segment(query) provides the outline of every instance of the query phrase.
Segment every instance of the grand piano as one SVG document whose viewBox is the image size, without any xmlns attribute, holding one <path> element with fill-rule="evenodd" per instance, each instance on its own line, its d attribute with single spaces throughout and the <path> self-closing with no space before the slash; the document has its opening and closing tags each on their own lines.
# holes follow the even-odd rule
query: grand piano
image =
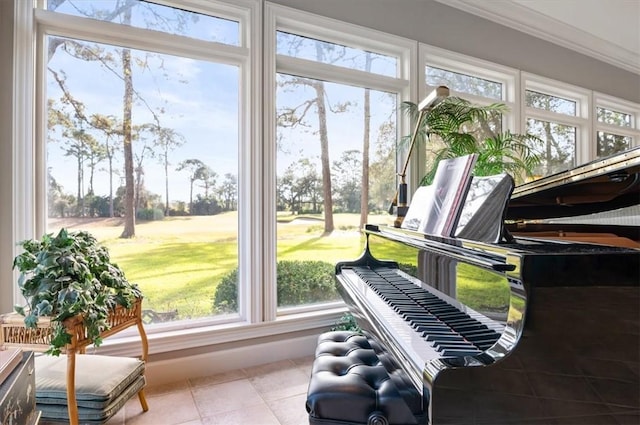
<svg viewBox="0 0 640 425">
<path fill-rule="evenodd" d="M 500 216 L 500 238 L 491 242 L 455 237 L 439 237 L 392 227 L 369 225 L 365 227 L 366 243 L 361 258 L 336 264 L 337 287 L 367 339 L 397 384 L 405 387 L 406 403 L 415 411 L 416 395 L 419 401 L 414 423 L 449 424 L 640 424 L 640 163 L 640 147 L 514 188 Z"/>
</svg>

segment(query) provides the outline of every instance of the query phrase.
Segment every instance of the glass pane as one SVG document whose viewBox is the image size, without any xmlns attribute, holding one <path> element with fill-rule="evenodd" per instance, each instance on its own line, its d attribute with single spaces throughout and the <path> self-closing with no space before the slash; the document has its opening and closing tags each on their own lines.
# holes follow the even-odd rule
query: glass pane
<svg viewBox="0 0 640 425">
<path fill-rule="evenodd" d="M 576 133 L 576 128 L 571 126 L 567 126 L 551 122 L 537 120 L 529 118 L 527 121 L 527 133 L 534 135 L 541 139 L 543 145 L 535 147 L 535 151 L 541 157 L 541 162 L 534 172 L 537 177 L 542 177 L 575 167 Z"/>
<path fill-rule="evenodd" d="M 159 31 L 206 41 L 211 41 L 238 46 L 240 42 L 240 26 L 238 22 L 226 19 L 210 16 L 181 9 L 152 3 L 140 0 L 130 0 L 126 2 L 115 0 L 80 0 L 56 1 L 48 0 L 47 9 L 56 12 L 126 25 L 134 27 Z"/>
<path fill-rule="evenodd" d="M 277 54 L 334 65 L 351 69 L 363 71 L 386 76 L 395 77 L 399 74 L 397 58 L 342 45 L 284 32 L 278 30 L 276 44 Z"/>
<path fill-rule="evenodd" d="M 278 74 L 277 83 L 278 139 L 277 152 L 277 236 L 278 306 L 283 307 L 342 299 L 334 289 L 335 262 L 357 258 L 363 245 L 359 229 L 364 223 L 391 224 L 394 217 L 386 212 L 395 193 L 395 168 L 397 95 L 283 74 Z M 362 195 L 366 201 L 366 208 L 362 208 Z"/>
<path fill-rule="evenodd" d="M 619 112 L 609 109 L 598 107 L 597 110 L 597 116 L 598 122 L 624 127 L 631 127 L 632 123 L 632 115 L 627 113 Z"/>
<path fill-rule="evenodd" d="M 631 147 L 632 139 L 631 137 L 619 135 L 598 131 L 597 136 L 598 140 L 597 153 L 598 157 L 603 157 L 627 150 Z"/>
<path fill-rule="evenodd" d="M 468 75 L 429 66 L 426 66 L 426 81 L 428 85 L 433 86 L 445 85 L 451 89 L 458 92 L 471 94 L 491 99 L 502 100 L 503 92 L 502 94 L 503 85 L 500 83 Z"/>
<path fill-rule="evenodd" d="M 540 109 L 572 116 L 576 116 L 577 102 L 570 100 L 550 95 L 529 90 L 527 90 L 525 99 L 527 106 Z"/>
<path fill-rule="evenodd" d="M 46 91 L 48 103 L 47 150 L 48 188 L 48 232 L 55 232 L 62 227 L 90 232 L 109 249 L 112 258 L 123 270 L 130 281 L 139 284 L 144 294 L 145 319 L 150 322 L 203 317 L 237 311 L 238 220 L 237 213 L 239 69 L 233 66 L 57 37 L 47 37 L 48 44 L 58 46 L 47 64 Z M 86 60 L 73 54 L 77 50 L 102 60 Z M 129 202 L 133 206 L 135 223 L 126 207 Z"/>
</svg>

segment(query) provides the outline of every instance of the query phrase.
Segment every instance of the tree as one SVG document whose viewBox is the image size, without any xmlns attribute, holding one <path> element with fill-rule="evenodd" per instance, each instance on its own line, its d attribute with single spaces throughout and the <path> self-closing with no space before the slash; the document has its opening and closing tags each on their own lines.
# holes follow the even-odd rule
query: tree
<svg viewBox="0 0 640 425">
<path fill-rule="evenodd" d="M 371 110 L 370 103 L 370 89 L 365 87 L 364 94 L 363 119 L 364 123 L 362 159 L 362 175 L 361 186 L 360 209 L 360 224 L 359 226 L 362 230 L 367 222 L 368 216 L 369 190 L 369 175 L 370 138 Z M 372 61 L 371 53 L 366 51 L 365 58 L 365 71 L 370 73 Z"/>
<path fill-rule="evenodd" d="M 165 177 L 165 206 L 164 213 L 166 217 L 169 213 L 169 164 L 169 153 L 181 146 L 186 142 L 185 137 L 173 129 L 165 127 L 161 127 L 158 122 L 153 124 L 149 124 L 144 126 L 154 137 L 154 145 L 160 149 L 160 154 L 158 155 L 160 162 L 163 166 Z"/>
<path fill-rule="evenodd" d="M 628 149 L 631 145 L 631 137 L 619 135 L 602 131 L 598 131 L 597 134 L 598 143 L 597 150 L 597 155 L 600 157 L 608 156 Z M 597 110 L 597 118 L 598 122 L 621 127 L 629 127 L 633 124 L 631 123 L 632 115 L 627 113 L 613 111 L 608 109 L 599 107 Z"/>
<path fill-rule="evenodd" d="M 117 144 L 112 144 L 111 141 L 112 137 L 117 137 L 122 135 L 122 123 L 118 123 L 117 119 L 112 116 L 107 116 L 100 114 L 93 114 L 91 117 L 91 126 L 103 132 L 105 136 L 104 146 L 106 157 L 108 163 L 109 187 L 108 203 L 109 205 L 109 217 L 114 217 L 113 180 L 113 176 L 115 172 L 114 167 L 114 160 L 117 149 Z"/>
<path fill-rule="evenodd" d="M 312 211 L 317 211 L 318 194 L 317 194 L 320 181 L 315 165 L 307 158 L 302 158 L 289 166 L 279 180 L 278 184 L 281 198 L 285 205 L 294 213 L 300 213 L 303 209 L 303 202 L 307 200 L 312 203 Z"/>
<path fill-rule="evenodd" d="M 226 173 L 224 179 L 217 192 L 219 197 L 223 204 L 222 208 L 226 211 L 231 211 L 237 209 L 237 196 L 238 192 L 237 183 L 237 177 L 230 173 Z"/>
<path fill-rule="evenodd" d="M 189 194 L 189 208 L 190 214 L 193 210 L 193 186 L 195 181 L 199 180 L 203 170 L 206 166 L 201 160 L 197 159 L 187 159 L 180 162 L 177 167 L 175 171 L 181 171 L 185 170 L 189 172 L 190 193 Z"/>
<path fill-rule="evenodd" d="M 334 161 L 332 169 L 335 183 L 335 191 L 337 194 L 338 202 L 342 210 L 351 213 L 361 211 L 361 193 L 363 185 L 362 180 L 362 163 L 360 151 L 354 150 L 350 150 L 343 152 L 338 161 Z"/>
<path fill-rule="evenodd" d="M 544 149 L 537 151 L 542 169 L 539 174 L 545 175 L 552 174 L 574 166 L 575 156 L 575 146 L 576 138 L 575 127 L 546 121 L 529 119 L 527 122 L 527 131 L 536 136 L 544 142 Z M 567 107 L 567 101 L 563 99 L 545 94 L 527 90 L 525 97 L 526 104 L 535 108 L 551 111 L 571 113 L 573 111 L 562 109 Z"/>
<path fill-rule="evenodd" d="M 120 238 L 131 238 L 135 236 L 135 202 L 133 152 L 132 120 L 133 86 L 131 59 L 131 51 L 127 48 L 123 48 L 121 52 L 122 66 L 122 72 L 124 84 L 123 107 L 123 143 L 125 182 L 124 223 L 124 228 Z M 124 13 L 123 23 L 129 25 L 131 22 L 131 9 L 127 7 Z"/>
<path fill-rule="evenodd" d="M 382 123 L 379 128 L 377 141 L 373 159 L 370 164 L 369 170 L 370 182 L 370 192 L 369 202 L 379 211 L 386 211 L 392 201 L 391 196 L 396 190 L 396 186 L 395 182 L 396 176 L 395 164 L 396 160 L 396 144 L 397 134 L 396 127 L 393 121 L 389 120 Z M 388 165 L 393 164 L 393 166 Z"/>
<path fill-rule="evenodd" d="M 312 89 L 313 96 L 296 106 L 283 108 L 279 113 L 277 119 L 278 125 L 284 127 L 309 126 L 305 119 L 309 111 L 315 111 L 317 118 L 317 134 L 320 145 L 320 158 L 323 199 L 324 225 L 324 233 L 329 234 L 334 230 L 331 170 L 329 151 L 329 141 L 327 123 L 327 107 L 335 112 L 345 111 L 349 103 L 338 103 L 332 106 L 327 99 L 324 81 L 292 76 L 287 76 L 280 79 L 278 83 L 281 88 L 292 87 L 307 87 Z M 316 61 L 322 63 L 334 63 L 343 59 L 346 55 L 346 47 L 335 44 L 302 38 L 292 38 L 287 40 L 286 34 L 278 34 L 279 40 L 284 45 L 288 43 L 288 48 L 296 57 L 296 53 L 306 43 L 311 43 L 313 46 L 306 46 L 314 49 Z"/>
<path fill-rule="evenodd" d="M 135 199 L 132 124 L 132 110 L 134 98 L 140 101 L 152 114 L 156 123 L 160 126 L 158 116 L 148 104 L 135 89 L 133 83 L 131 49 L 124 47 L 119 52 L 119 63 L 116 56 L 100 47 L 96 44 L 92 45 L 74 40 L 57 37 L 50 37 L 48 44 L 49 61 L 58 49 L 63 49 L 78 59 L 90 61 L 98 61 L 107 69 L 123 81 L 124 90 L 122 110 L 122 136 L 126 195 L 124 205 L 124 227 L 121 238 L 130 238 L 135 236 Z M 114 3 L 112 8 L 100 9 L 92 2 L 87 3 L 87 8 L 83 10 L 84 3 L 74 3 L 74 10 L 81 15 L 106 21 L 119 21 L 125 25 L 131 25 L 133 8 L 137 8 L 148 27 L 161 30 L 174 29 L 179 31 L 183 30 L 193 17 L 191 14 L 177 10 L 170 16 L 159 12 L 153 3 L 141 2 L 133 0 L 122 0 Z M 55 10 L 67 0 L 51 0 L 48 4 L 49 10 Z M 136 57 L 132 59 L 137 63 L 143 65 Z M 89 123 L 86 115 L 82 121 Z M 121 71 L 117 71 L 119 64 Z"/>
<path fill-rule="evenodd" d="M 204 188 L 204 197 L 209 199 L 209 190 L 215 186 L 217 179 L 217 173 L 207 165 L 203 165 L 198 169 L 197 174 L 197 179 L 201 182 L 200 187 Z"/>
</svg>

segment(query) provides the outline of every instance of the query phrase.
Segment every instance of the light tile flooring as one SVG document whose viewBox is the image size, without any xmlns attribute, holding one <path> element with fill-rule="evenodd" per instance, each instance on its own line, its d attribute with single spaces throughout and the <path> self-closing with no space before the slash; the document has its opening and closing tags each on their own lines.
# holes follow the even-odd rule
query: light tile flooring
<svg viewBox="0 0 640 425">
<path fill-rule="evenodd" d="M 217 375 L 184 380 L 171 384 L 145 388 L 145 394 L 150 409 L 143 413 L 137 397 L 130 400 L 120 412 L 110 419 L 107 425 L 250 425 L 300 425 L 309 423 L 305 406 L 306 396 L 313 356 L 303 358 L 278 362 L 229 372 Z"/>
</svg>

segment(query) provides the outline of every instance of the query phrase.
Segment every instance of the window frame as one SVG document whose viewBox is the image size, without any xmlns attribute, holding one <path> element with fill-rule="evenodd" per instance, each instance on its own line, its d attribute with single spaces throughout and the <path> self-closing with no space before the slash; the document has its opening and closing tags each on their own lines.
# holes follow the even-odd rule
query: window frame
<svg viewBox="0 0 640 425">
<path fill-rule="evenodd" d="M 381 90 L 398 92 L 400 101 L 410 98 L 415 91 L 411 84 L 416 74 L 414 64 L 417 57 L 417 43 L 411 40 L 351 24 L 271 3 L 266 3 L 264 25 L 265 57 L 264 70 L 264 154 L 265 160 L 263 193 L 264 213 L 263 227 L 265 232 L 263 273 L 265 290 L 264 307 L 265 320 L 281 320 L 297 314 L 307 315 L 316 314 L 327 308 L 344 308 L 344 303 L 338 302 L 278 309 L 277 303 L 276 262 L 277 264 L 276 203 L 275 183 L 276 179 L 276 135 L 277 129 L 275 120 L 276 90 L 276 73 L 286 73 L 334 82 Z M 276 54 L 276 31 L 283 31 L 320 40 L 357 48 L 398 58 L 398 72 L 395 78 L 313 61 Z M 397 111 L 398 131 L 402 134 L 408 127 L 408 120 Z"/>
<path fill-rule="evenodd" d="M 34 3 L 16 1 L 17 14 L 23 16 L 23 22 L 15 27 L 24 29 L 16 35 L 24 49 L 17 49 L 16 59 L 15 87 L 25 88 L 24 104 L 15 108 L 26 113 L 15 113 L 13 119 L 31 123 L 14 140 L 14 147 L 18 152 L 16 159 L 20 171 L 15 175 L 16 184 L 23 188 L 20 198 L 23 202 L 14 202 L 13 209 L 16 217 L 23 217 L 23 224 L 14 235 L 14 241 L 36 238 L 45 233 L 47 219 L 46 160 L 45 36 L 60 36 L 113 45 L 126 45 L 132 48 L 237 66 L 239 70 L 239 121 L 238 128 L 239 200 L 238 227 L 238 257 L 240 273 L 239 292 L 239 318 L 231 321 L 214 317 L 156 325 L 147 329 L 151 342 L 162 341 L 153 352 L 162 352 L 242 339 L 235 328 L 260 322 L 255 306 L 260 301 L 251 294 L 260 286 L 260 257 L 256 255 L 262 236 L 255 216 L 259 218 L 260 193 L 251 182 L 260 181 L 261 70 L 262 55 L 260 38 L 261 32 L 261 2 L 254 0 L 234 0 L 210 2 L 188 0 L 178 4 L 162 0 L 155 3 L 236 20 L 240 25 L 240 46 L 198 40 L 183 36 L 101 21 L 34 8 Z M 130 350 L 129 335 L 126 330 L 121 337 L 110 339 L 106 345 L 125 353 Z M 14 302 L 20 298 L 17 287 L 14 291 Z M 255 336 L 255 331 L 249 330 L 245 334 Z M 44 6 L 44 1 L 38 0 L 38 6 Z M 155 34 L 148 38 L 150 30 Z M 12 254 L 17 255 L 17 247 Z"/>
<path fill-rule="evenodd" d="M 591 129 L 591 123 L 594 116 L 591 112 L 591 91 L 580 87 L 521 71 L 521 107 L 523 112 L 520 127 L 522 133 L 526 132 L 527 126 L 527 119 L 546 121 L 576 128 L 575 166 L 586 163 L 594 157 L 596 141 Z M 526 105 L 526 94 L 528 90 L 569 100 L 576 102 L 576 112 L 575 116 L 530 107 Z"/>
<path fill-rule="evenodd" d="M 502 131 L 518 132 L 521 119 L 521 104 L 518 100 L 520 93 L 520 71 L 512 68 L 426 44 L 420 42 L 419 49 L 419 80 L 420 100 L 436 88 L 426 83 L 426 67 L 430 66 L 502 84 L 502 97 L 500 101 L 467 93 L 462 93 L 450 89 L 450 95 L 462 98 L 481 105 L 489 105 L 493 103 L 500 102 L 505 104 L 509 112 L 502 115 Z M 420 178 L 426 173 L 426 152 L 419 150 L 412 167 L 416 168 L 420 177 L 414 183 L 416 188 Z"/>
<path fill-rule="evenodd" d="M 593 158 L 597 158 L 597 148 L 598 143 L 597 136 L 599 131 L 633 138 L 629 148 L 640 146 L 640 104 L 613 97 L 599 92 L 593 92 L 592 114 L 593 118 Z M 597 108 L 604 108 L 631 115 L 631 124 L 629 127 L 619 126 L 599 122 L 597 118 Z"/>
</svg>

